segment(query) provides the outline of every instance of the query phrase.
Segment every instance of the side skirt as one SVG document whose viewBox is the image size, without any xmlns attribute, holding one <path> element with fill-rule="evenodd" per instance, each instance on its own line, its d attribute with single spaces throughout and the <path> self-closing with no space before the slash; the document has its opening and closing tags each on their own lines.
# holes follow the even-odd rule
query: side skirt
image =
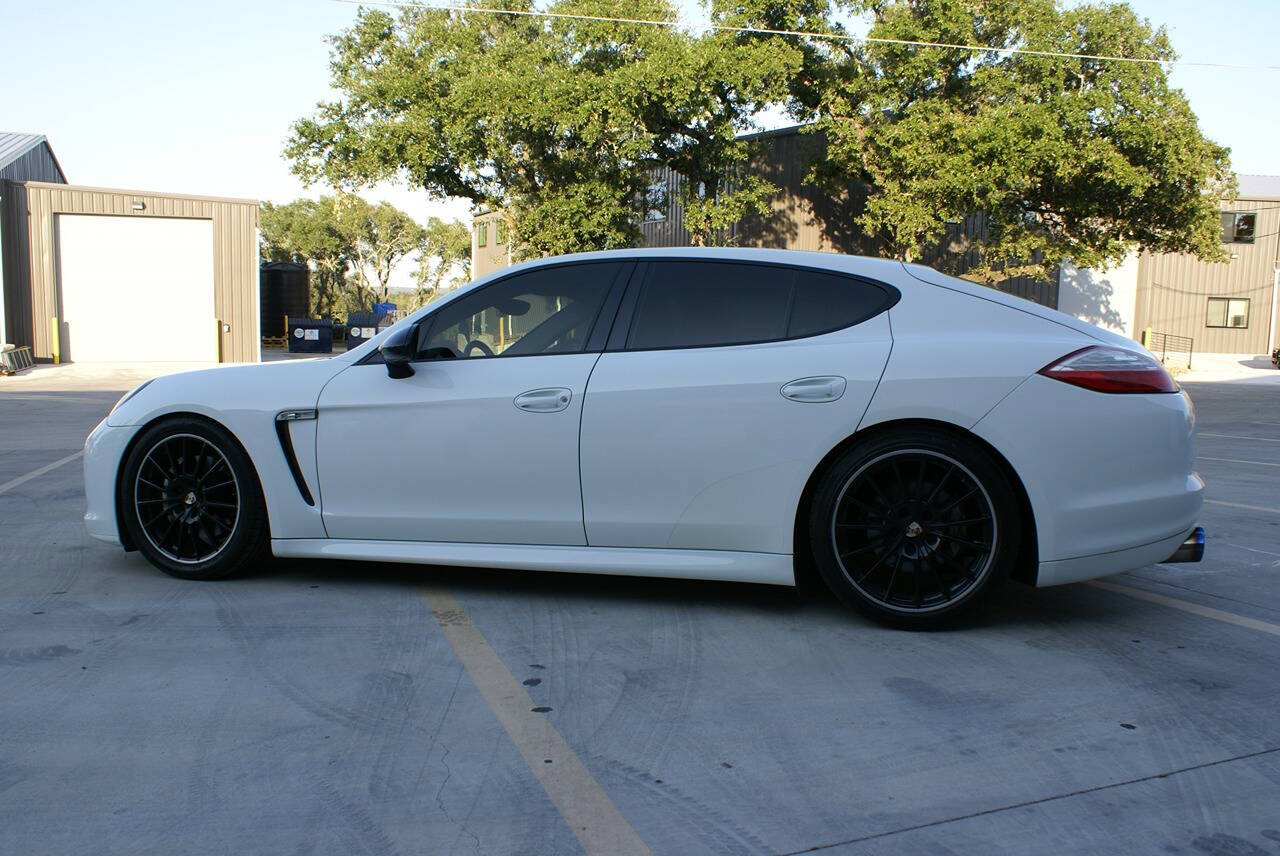
<svg viewBox="0 0 1280 856">
<path fill-rule="evenodd" d="M 479 567 L 744 582 L 791 586 L 795 585 L 792 556 L 788 554 L 672 549 L 614 548 L 606 547 L 322 539 L 272 539 L 272 551 L 277 557 L 399 562 L 452 566 Z"/>
</svg>

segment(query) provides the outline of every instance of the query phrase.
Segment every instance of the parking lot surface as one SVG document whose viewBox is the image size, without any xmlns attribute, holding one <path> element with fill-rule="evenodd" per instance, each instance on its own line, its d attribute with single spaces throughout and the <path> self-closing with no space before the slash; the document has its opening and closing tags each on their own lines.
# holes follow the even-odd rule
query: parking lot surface
<svg viewBox="0 0 1280 856">
<path fill-rule="evenodd" d="M 83 480 L 76 451 L 119 393 L 0 387 L 0 853 L 558 854 L 563 853 L 1137 853 L 1280 854 L 1280 384 L 1189 384 L 1198 412 L 1208 548 L 1203 563 L 1150 567 L 1105 581 L 1037 591 L 1012 584 L 981 618 L 947 631 L 916 633 L 880 628 L 819 594 L 770 587 L 346 563 L 280 563 L 244 580 L 197 584 L 167 578 L 137 556 L 90 540 L 82 528 Z"/>
</svg>

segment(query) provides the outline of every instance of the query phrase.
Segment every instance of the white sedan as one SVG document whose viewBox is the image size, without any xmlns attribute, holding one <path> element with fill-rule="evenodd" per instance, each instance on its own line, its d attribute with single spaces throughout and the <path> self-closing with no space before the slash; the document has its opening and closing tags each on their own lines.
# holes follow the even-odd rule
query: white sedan
<svg viewBox="0 0 1280 856">
<path fill-rule="evenodd" d="M 126 395 L 86 442 L 87 527 L 94 537 L 138 551 L 164 572 L 187 579 L 216 579 L 254 568 L 268 555 L 676 577 L 794 585 L 798 568 L 813 567 L 839 597 L 881 619 L 919 625 L 976 605 L 1007 577 L 1044 587 L 1166 562 L 1200 559 L 1202 482 L 1194 470 L 1192 402 L 1137 343 L 1048 309 L 911 264 L 842 255 L 740 249 L 611 251 L 546 259 L 503 270 L 422 309 L 359 347 L 328 359 L 218 368 L 157 378 Z"/>
</svg>

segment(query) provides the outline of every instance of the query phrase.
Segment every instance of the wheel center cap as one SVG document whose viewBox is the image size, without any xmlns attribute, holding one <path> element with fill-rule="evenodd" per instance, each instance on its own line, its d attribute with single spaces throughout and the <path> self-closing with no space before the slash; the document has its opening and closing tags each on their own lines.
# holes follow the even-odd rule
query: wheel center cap
<svg viewBox="0 0 1280 856">
<path fill-rule="evenodd" d="M 192 491 L 188 491 L 184 497 L 183 502 L 188 506 L 194 505 L 196 501 L 196 494 Z"/>
<path fill-rule="evenodd" d="M 923 532 L 923 528 L 918 522 L 912 521 L 906 528 L 905 533 L 907 537 L 912 538 L 919 537 Z"/>
</svg>

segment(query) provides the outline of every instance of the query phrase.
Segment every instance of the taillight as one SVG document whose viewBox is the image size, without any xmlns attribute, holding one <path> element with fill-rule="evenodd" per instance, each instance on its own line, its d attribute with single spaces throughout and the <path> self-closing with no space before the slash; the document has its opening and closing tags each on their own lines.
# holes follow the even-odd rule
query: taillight
<svg viewBox="0 0 1280 856">
<path fill-rule="evenodd" d="M 1161 364 L 1148 354 L 1111 346 L 1090 346 L 1071 353 L 1044 367 L 1038 374 L 1091 390 L 1106 393 L 1169 393 L 1178 391 L 1178 386 Z"/>
</svg>

